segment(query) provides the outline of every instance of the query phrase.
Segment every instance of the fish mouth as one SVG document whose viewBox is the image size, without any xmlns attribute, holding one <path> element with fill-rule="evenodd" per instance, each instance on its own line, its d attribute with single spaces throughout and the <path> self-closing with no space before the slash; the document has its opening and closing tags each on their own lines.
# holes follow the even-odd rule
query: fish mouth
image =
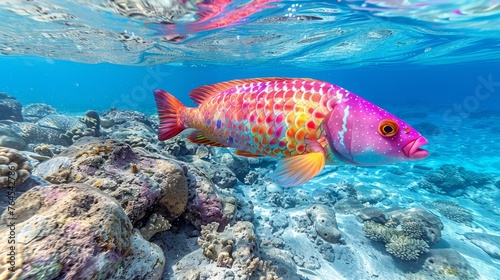
<svg viewBox="0 0 500 280">
<path fill-rule="evenodd" d="M 422 136 L 421 136 L 405 145 L 402 149 L 404 153 L 408 158 L 415 159 L 421 159 L 426 158 L 429 154 L 430 153 L 426 150 L 419 147 L 428 143 L 428 142 L 426 138 Z"/>
</svg>

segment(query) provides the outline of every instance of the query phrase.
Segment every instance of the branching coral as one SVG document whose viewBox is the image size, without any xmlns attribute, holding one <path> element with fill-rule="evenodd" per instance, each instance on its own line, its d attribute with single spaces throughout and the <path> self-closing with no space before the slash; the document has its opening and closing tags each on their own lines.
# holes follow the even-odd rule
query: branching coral
<svg viewBox="0 0 500 280">
<path fill-rule="evenodd" d="M 373 240 L 385 243 L 387 252 L 403 260 L 415 260 L 423 253 L 427 251 L 430 245 L 434 244 L 439 240 L 442 224 L 437 217 L 422 209 L 418 208 L 413 208 L 406 210 L 399 210 L 388 213 L 391 218 L 384 224 L 368 220 L 364 224 L 363 231 L 366 237 Z"/>
<path fill-rule="evenodd" d="M 423 253 L 427 251 L 429 247 L 427 243 L 421 239 L 417 239 L 404 235 L 394 235 L 386 245 L 386 250 L 393 255 L 401 259 L 406 260 L 416 260 Z"/>
<path fill-rule="evenodd" d="M 472 214 L 466 209 L 454 202 L 450 201 L 439 200 L 434 202 L 433 201 L 433 205 L 441 214 L 447 218 L 459 223 L 470 224 L 473 220 Z"/>
</svg>

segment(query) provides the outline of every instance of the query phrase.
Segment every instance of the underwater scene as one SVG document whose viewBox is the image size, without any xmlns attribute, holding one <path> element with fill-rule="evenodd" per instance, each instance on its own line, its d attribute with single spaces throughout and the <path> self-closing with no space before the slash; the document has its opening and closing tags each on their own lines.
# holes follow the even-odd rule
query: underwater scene
<svg viewBox="0 0 500 280">
<path fill-rule="evenodd" d="M 0 261 L 0 279 L 53 279 L 234 280 L 377 279 L 500 280 L 500 2 L 495 0 L 455 1 L 394 0 L 340 1 L 221 0 L 1 0 L 0 5 Z"/>
</svg>

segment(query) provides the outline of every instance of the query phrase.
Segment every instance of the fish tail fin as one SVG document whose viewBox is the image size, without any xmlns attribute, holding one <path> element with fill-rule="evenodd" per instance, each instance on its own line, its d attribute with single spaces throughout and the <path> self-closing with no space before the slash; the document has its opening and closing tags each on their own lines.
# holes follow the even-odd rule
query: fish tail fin
<svg viewBox="0 0 500 280">
<path fill-rule="evenodd" d="M 163 90 L 156 89 L 154 92 L 160 123 L 158 130 L 158 139 L 161 141 L 169 139 L 175 136 L 181 132 L 186 128 L 182 123 L 180 119 L 180 112 L 186 107 L 176 98 L 172 95 Z"/>
</svg>

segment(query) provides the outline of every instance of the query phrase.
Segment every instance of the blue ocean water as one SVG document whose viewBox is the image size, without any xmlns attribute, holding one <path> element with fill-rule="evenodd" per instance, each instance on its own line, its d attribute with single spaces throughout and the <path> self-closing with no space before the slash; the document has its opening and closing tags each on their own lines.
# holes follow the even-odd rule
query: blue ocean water
<svg viewBox="0 0 500 280">
<path fill-rule="evenodd" d="M 500 5 L 497 1 L 266 1 L 80 1 L 44 0 L 35 5 L 29 1 L 8 1 L 0 4 L 0 16 L 5 24 L 0 31 L 0 91 L 11 95 L 24 106 L 33 103 L 48 103 L 60 113 L 81 118 L 89 109 L 102 113 L 112 108 L 137 111 L 152 116 L 157 115 L 153 89 L 165 89 L 187 106 L 196 106 L 187 94 L 196 87 L 235 79 L 265 77 L 298 77 L 320 79 L 338 85 L 355 93 L 402 118 L 420 131 L 428 140 L 429 157 L 423 160 L 378 167 L 330 167 L 305 185 L 290 189 L 264 182 L 247 185 L 239 180 L 232 193 L 241 201 L 252 201 L 253 221 L 257 237 L 290 254 L 288 264 L 264 249 L 261 256 L 295 271 L 290 279 L 446 279 L 500 279 L 499 247 L 500 149 Z M 326 250 L 319 238 L 314 240 L 302 230 L 301 220 L 310 205 L 320 203 L 332 208 L 334 203 L 323 198 L 332 196 L 331 189 L 341 198 L 342 180 L 353 184 L 364 207 L 374 206 L 387 211 L 399 208 L 423 207 L 441 219 L 444 224 L 441 240 L 430 249 L 454 249 L 470 266 L 456 263 L 436 274 L 429 273 L 429 260 L 437 251 L 424 254 L 416 261 L 403 261 L 387 253 L 384 246 L 364 237 L 360 220 L 335 208 L 338 225 L 345 242 Z M 190 268 L 189 252 L 166 242 L 179 242 L 180 235 L 169 232 L 152 240 L 163 248 L 167 259 L 163 279 L 182 279 Z M 463 206 L 474 220 L 468 224 L 454 220 L 436 209 L 435 200 L 451 201 Z M 453 181 L 453 191 L 437 190 L 421 183 L 445 166 L 454 166 L 436 188 Z M 211 261 L 207 279 L 226 279 Z M 488 176 L 487 182 L 464 179 L 461 169 L 472 177 Z M 294 200 L 293 206 L 268 201 L 276 195 L 283 201 Z M 289 222 L 276 226 L 275 215 L 287 216 Z M 269 164 L 264 162 L 253 171 L 264 173 Z M 482 240 L 469 238 L 474 234 L 484 234 Z M 190 238 L 185 243 L 197 247 L 195 239 Z M 221 148 L 214 148 L 220 155 L 229 152 Z M 33 146 L 26 146 L 26 152 L 33 152 Z M 185 268 L 175 268 L 177 263 L 185 264 Z M 362 200 L 363 195 L 376 197 Z M 333 257 L 326 254 L 331 248 Z"/>
</svg>

